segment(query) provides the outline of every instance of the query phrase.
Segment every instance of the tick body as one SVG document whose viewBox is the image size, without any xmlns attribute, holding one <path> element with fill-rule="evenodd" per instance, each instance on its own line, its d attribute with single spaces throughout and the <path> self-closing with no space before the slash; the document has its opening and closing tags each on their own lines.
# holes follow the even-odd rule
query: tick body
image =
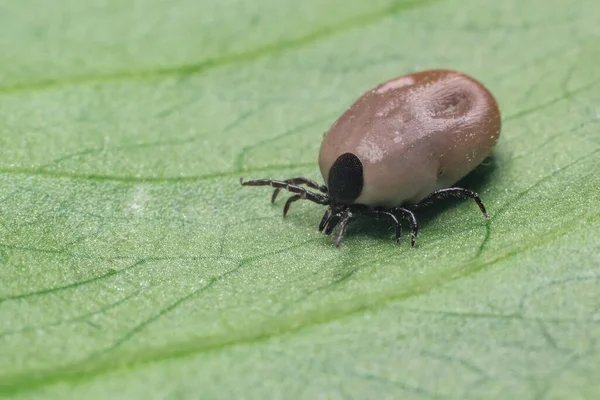
<svg viewBox="0 0 600 400">
<path fill-rule="evenodd" d="M 331 127 L 323 139 L 319 155 L 319 166 L 326 185 L 321 185 L 305 178 L 278 180 L 265 179 L 242 182 L 243 186 L 274 186 L 273 202 L 282 188 L 295 194 L 284 205 L 284 216 L 294 201 L 306 199 L 328 207 L 318 229 L 329 235 L 339 225 L 335 241 L 339 245 L 352 218 L 358 214 L 371 214 L 388 217 L 395 224 L 397 240 L 401 234 L 401 220 L 408 220 L 412 230 L 412 246 L 418 232 L 414 210 L 445 197 L 473 198 L 487 219 L 485 208 L 478 195 L 469 190 L 452 186 L 488 157 L 498 140 L 501 128 L 500 110 L 493 96 L 481 83 L 462 73 L 448 70 L 429 70 L 399 77 L 383 83 L 362 95 Z M 300 185 L 305 185 L 319 192 L 309 191 Z"/>
</svg>

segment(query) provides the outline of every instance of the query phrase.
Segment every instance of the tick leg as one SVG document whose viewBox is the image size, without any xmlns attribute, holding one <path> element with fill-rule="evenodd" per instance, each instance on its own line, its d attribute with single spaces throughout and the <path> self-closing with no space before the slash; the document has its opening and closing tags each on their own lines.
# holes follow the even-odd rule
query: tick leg
<svg viewBox="0 0 600 400">
<path fill-rule="evenodd" d="M 313 189 L 316 189 L 323 193 L 327 193 L 328 191 L 327 187 L 323 185 L 320 185 L 316 182 L 307 178 L 301 177 L 297 177 L 295 178 L 287 179 L 282 182 L 284 182 L 296 185 L 303 184 Z M 271 198 L 271 202 L 274 203 L 281 189 L 282 188 L 276 188 L 273 193 Z"/>
<path fill-rule="evenodd" d="M 296 194 L 298 195 L 291 196 L 286 202 L 283 209 L 283 216 L 285 217 L 288 212 L 290 207 L 292 203 L 301 199 L 302 199 L 302 196 L 300 194 Z"/>
<path fill-rule="evenodd" d="M 244 186 L 270 186 L 277 189 L 284 189 L 292 193 L 298 194 L 300 197 L 296 200 L 302 199 L 306 199 L 315 203 L 325 205 L 330 205 L 330 199 L 328 196 L 308 191 L 307 189 L 297 185 L 288 182 L 268 179 L 253 180 L 244 182 L 242 177 L 239 182 Z"/>
<path fill-rule="evenodd" d="M 483 203 L 477 193 L 467 189 L 456 187 L 447 188 L 438 190 L 432 193 L 422 200 L 415 206 L 419 207 L 424 206 L 430 204 L 434 201 L 450 197 L 454 197 L 462 199 L 473 199 L 476 203 L 483 214 L 484 218 L 489 219 L 486 209 Z"/>
<path fill-rule="evenodd" d="M 332 213 L 326 224 L 325 231 L 324 229 L 324 234 L 329 235 L 331 234 L 340 221 L 342 217 L 342 212 L 337 212 L 339 213 Z"/>
<path fill-rule="evenodd" d="M 338 233 L 334 242 L 337 248 L 338 247 L 339 248 L 342 240 L 347 230 L 348 226 L 349 223 L 353 216 L 353 214 L 349 211 L 351 210 L 346 209 L 343 214 L 343 215 L 339 224 L 340 226 Z"/>
<path fill-rule="evenodd" d="M 330 235 L 338 224 L 345 216 L 349 211 L 347 206 L 338 206 L 331 209 L 331 214 L 328 220 L 325 225 L 325 229 L 324 232 L 326 235 Z"/>
<path fill-rule="evenodd" d="M 324 214 L 322 219 L 319 225 L 319 232 L 322 232 L 329 221 L 330 217 L 331 219 L 332 212 L 331 208 L 328 208 Z"/>
<path fill-rule="evenodd" d="M 411 226 L 411 247 L 414 247 L 417 235 L 418 235 L 418 223 L 414 214 L 411 210 L 403 207 L 392 208 L 391 211 L 393 214 L 399 215 L 403 218 L 408 220 Z"/>
<path fill-rule="evenodd" d="M 401 225 L 399 221 L 395 215 L 391 212 L 382 210 L 375 210 L 371 213 L 382 215 L 385 215 L 389 217 L 393 221 L 395 228 L 395 238 L 397 243 L 399 243 L 401 238 L 402 230 Z"/>
</svg>

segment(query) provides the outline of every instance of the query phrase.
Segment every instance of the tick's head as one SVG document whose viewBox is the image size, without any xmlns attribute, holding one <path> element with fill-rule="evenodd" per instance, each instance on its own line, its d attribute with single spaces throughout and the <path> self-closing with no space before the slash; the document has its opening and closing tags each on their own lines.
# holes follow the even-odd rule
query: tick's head
<svg viewBox="0 0 600 400">
<path fill-rule="evenodd" d="M 344 153 L 336 159 L 329 170 L 328 179 L 328 191 L 329 195 L 336 203 L 345 204 L 352 204 L 360 195 L 362 191 L 364 182 L 363 177 L 363 165 L 357 156 L 351 153 Z"/>
</svg>

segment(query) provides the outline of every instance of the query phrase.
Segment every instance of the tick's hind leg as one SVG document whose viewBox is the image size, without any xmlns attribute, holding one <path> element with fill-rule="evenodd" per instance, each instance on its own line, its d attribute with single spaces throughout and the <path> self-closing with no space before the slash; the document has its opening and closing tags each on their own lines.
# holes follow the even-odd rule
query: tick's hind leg
<svg viewBox="0 0 600 400">
<path fill-rule="evenodd" d="M 417 219 L 412 211 L 406 208 L 402 207 L 397 207 L 390 210 L 393 214 L 400 217 L 400 218 L 408 220 L 411 227 L 411 247 L 415 247 L 416 238 L 418 234 L 418 229 L 419 231 Z"/>
<path fill-rule="evenodd" d="M 384 215 L 388 217 L 393 220 L 395 231 L 395 238 L 397 243 L 399 243 L 401 238 L 402 232 L 401 224 L 396 216 L 392 212 L 385 210 L 377 210 L 377 209 L 370 212 L 376 215 Z"/>
<path fill-rule="evenodd" d="M 484 218 L 489 219 L 486 209 L 483 203 L 477 193 L 467 189 L 456 187 L 447 188 L 438 190 L 432 193 L 419 202 L 413 207 L 420 207 L 425 206 L 430 204 L 437 200 L 440 200 L 445 198 L 452 197 L 463 199 L 473 199 L 476 203 L 483 214 Z"/>
</svg>

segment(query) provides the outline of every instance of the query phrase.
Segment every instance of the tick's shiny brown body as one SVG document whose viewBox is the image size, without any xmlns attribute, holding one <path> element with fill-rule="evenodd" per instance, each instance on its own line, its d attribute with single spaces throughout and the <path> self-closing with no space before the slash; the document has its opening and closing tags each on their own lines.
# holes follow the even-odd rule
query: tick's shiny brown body
<svg viewBox="0 0 600 400">
<path fill-rule="evenodd" d="M 384 83 L 365 93 L 334 123 L 323 140 L 319 157 L 319 163 L 322 175 L 327 182 L 331 166 L 339 156 L 345 153 L 355 154 L 363 164 L 364 185 L 361 194 L 354 202 L 371 206 L 393 207 L 409 203 L 417 203 L 432 192 L 451 186 L 467 174 L 489 155 L 498 140 L 501 126 L 500 113 L 496 102 L 490 93 L 482 84 L 462 73 L 446 70 L 431 70 L 403 76 Z"/>
<path fill-rule="evenodd" d="M 489 156 L 499 137 L 501 126 L 500 113 L 496 101 L 484 86 L 472 78 L 459 72 L 447 70 L 429 70 L 400 77 L 386 82 L 365 93 L 334 123 L 323 139 L 319 156 L 319 164 L 326 186 L 302 177 L 283 180 L 263 179 L 241 182 L 244 186 L 270 186 L 274 188 L 273 202 L 282 188 L 294 194 L 284 204 L 284 217 L 293 202 L 303 199 L 328 206 L 318 229 L 329 235 L 338 226 L 335 242 L 338 247 L 350 222 L 357 213 L 387 217 L 394 223 L 397 241 L 401 236 L 401 220 L 407 220 L 412 230 L 411 247 L 415 244 L 418 226 L 414 211 L 439 199 L 454 197 L 474 200 L 484 217 L 488 218 L 486 210 L 477 193 L 460 187 L 450 187 L 470 172 L 485 158 Z M 307 190 L 302 184 L 318 191 Z"/>
</svg>

